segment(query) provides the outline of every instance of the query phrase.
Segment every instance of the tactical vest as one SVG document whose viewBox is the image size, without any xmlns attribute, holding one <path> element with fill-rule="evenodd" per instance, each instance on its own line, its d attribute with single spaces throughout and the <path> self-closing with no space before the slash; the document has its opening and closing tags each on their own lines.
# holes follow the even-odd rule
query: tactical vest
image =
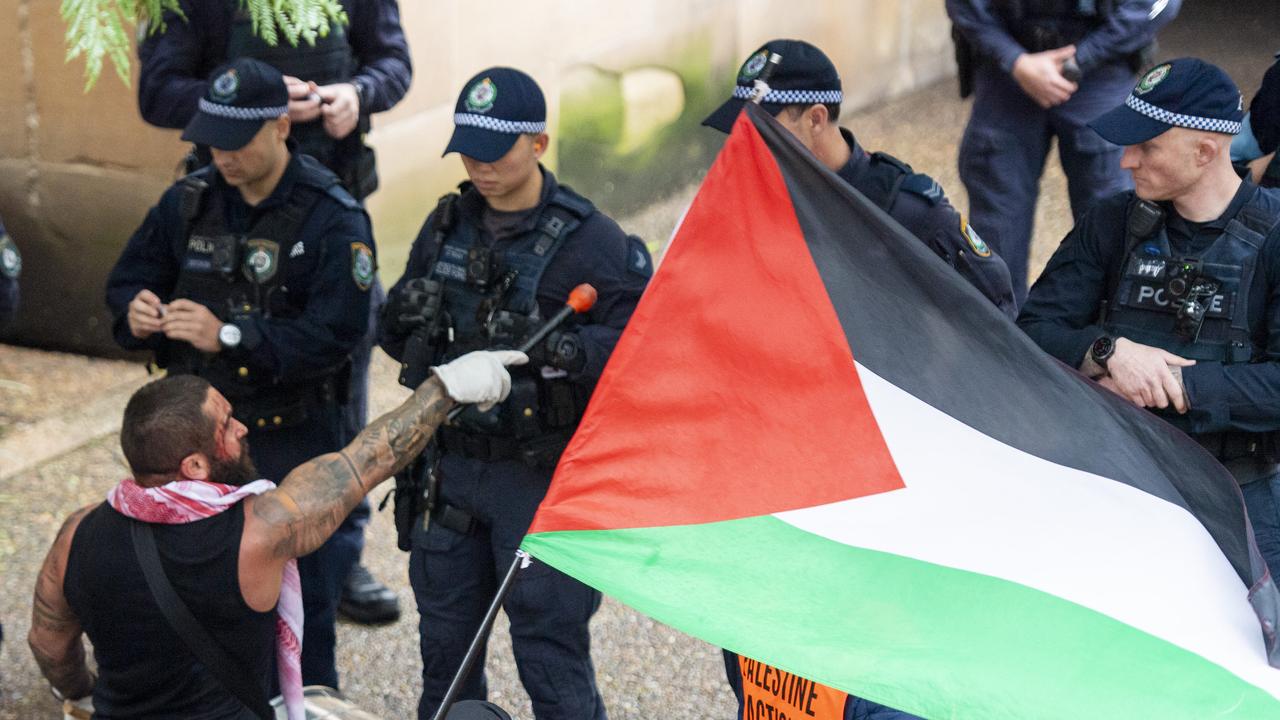
<svg viewBox="0 0 1280 720">
<path fill-rule="evenodd" d="M 544 273 L 565 241 L 595 210 L 593 204 L 562 185 L 557 187 L 530 231 L 503 245 L 503 250 L 495 252 L 483 241 L 479 228 L 472 222 L 458 222 L 448 231 L 434 266 L 433 277 L 444 284 L 444 308 L 449 320 L 448 341 L 442 356 L 447 360 L 477 349 L 517 346 L 545 322 L 538 305 L 537 291 Z M 559 373 L 526 366 L 511 368 L 512 390 L 507 400 L 485 413 L 470 405 L 453 423 L 457 431 L 446 432 L 445 449 L 457 449 L 460 442 L 473 445 L 465 454 L 489 459 L 522 458 L 535 465 L 554 464 L 586 407 L 585 393 Z M 465 439 L 458 435 L 480 435 L 517 441 L 513 443 Z M 545 445 L 549 452 L 530 451 L 532 445 Z"/>
<path fill-rule="evenodd" d="M 1178 256 L 1171 249 L 1166 231 L 1163 227 L 1150 239 L 1127 242 L 1123 268 L 1110 300 L 1104 326 L 1108 332 L 1191 359 L 1227 363 L 1249 362 L 1255 353 L 1248 323 L 1248 301 L 1257 270 L 1258 256 L 1267 235 L 1278 219 L 1260 203 L 1256 193 L 1211 245 L 1194 257 Z M 1177 332 L 1179 307 L 1183 304 L 1169 286 L 1183 260 L 1199 261 L 1201 275 L 1217 284 L 1218 290 L 1205 301 L 1207 309 L 1198 333 L 1193 337 Z"/>
<path fill-rule="evenodd" d="M 306 307 L 305 288 L 290 288 L 283 282 L 296 244 L 304 240 L 299 231 L 323 195 L 328 194 L 352 209 L 360 206 L 340 188 L 336 178 L 308 158 L 298 156 L 293 187 L 285 202 L 260 214 L 247 234 L 234 234 L 227 228 L 224 195 L 207 188 L 214 171 L 210 167 L 183 178 L 183 214 L 187 227 L 184 246 L 177 249 L 182 264 L 172 297 L 190 299 L 208 307 L 223 323 L 254 316 L 288 319 L 299 317 Z M 252 428 L 271 426 L 297 425 L 305 411 L 298 403 L 321 392 L 337 398 L 345 393 L 347 363 L 314 376 L 282 379 L 260 376 L 228 353 L 206 354 L 183 342 L 170 343 L 164 364 L 170 372 L 203 376 L 234 404 L 236 416 Z M 324 253 L 323 242 L 306 246 L 308 254 Z"/>
<path fill-rule="evenodd" d="M 350 81 L 357 65 L 347 35 L 347 28 L 339 23 L 331 23 L 329 33 L 323 37 L 316 37 L 314 45 L 300 40 L 296 48 L 283 38 L 273 47 L 253 32 L 251 17 L 237 3 L 232 18 L 226 54 L 228 58 L 248 57 L 260 60 L 274 67 L 283 74 L 324 85 Z M 362 113 L 358 126 L 345 138 L 337 140 L 327 135 L 321 118 L 291 126 L 290 136 L 298 144 L 298 151 L 312 156 L 334 172 L 357 200 L 366 197 L 378 186 L 371 151 L 363 142 L 363 134 L 369 130 L 367 113 Z"/>
</svg>

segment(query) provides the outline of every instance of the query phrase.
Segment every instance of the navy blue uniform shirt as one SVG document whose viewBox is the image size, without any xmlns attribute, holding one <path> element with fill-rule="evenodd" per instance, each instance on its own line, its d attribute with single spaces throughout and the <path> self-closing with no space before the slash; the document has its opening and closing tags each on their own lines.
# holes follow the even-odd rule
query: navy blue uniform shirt
<svg viewBox="0 0 1280 720">
<path fill-rule="evenodd" d="M 1108 298 L 1108 270 L 1118 276 L 1126 244 L 1126 219 L 1133 192 L 1125 192 L 1104 200 L 1093 207 L 1069 233 L 1030 292 L 1018 320 L 1019 326 L 1044 350 L 1075 369 L 1079 367 L 1094 340 L 1106 333 L 1099 323 L 1101 303 Z M 1191 409 L 1174 423 L 1195 434 L 1230 430 L 1260 432 L 1280 429 L 1280 224 L 1269 232 L 1258 257 L 1258 269 L 1248 297 L 1248 322 L 1255 349 L 1255 362 L 1235 364 L 1202 361 L 1181 371 Z M 1262 193 L 1275 217 L 1280 218 L 1280 191 L 1266 190 L 1245 181 L 1221 217 L 1198 226 L 1198 231 L 1189 239 L 1185 233 L 1169 232 L 1172 252 L 1192 256 L 1208 247 L 1255 193 Z M 1174 218 L 1172 205 L 1162 204 L 1168 216 Z"/>
<path fill-rule="evenodd" d="M 179 0 L 187 20 L 165 12 L 166 29 L 148 37 L 140 46 L 139 108 L 144 121 L 159 127 L 184 128 L 195 114 L 199 98 L 206 96 L 209 74 L 225 60 L 235 4 L 232 0 Z M 351 80 L 359 80 L 365 91 L 360 104 L 361 115 L 385 111 L 395 105 L 406 93 L 412 77 L 412 66 L 396 0 L 341 0 L 350 21 L 346 31 L 357 65 Z"/>
<path fill-rule="evenodd" d="M 1003 260 L 986 246 L 947 199 L 941 187 L 927 175 L 912 172 L 903 180 L 901 188 L 891 206 L 883 209 L 905 228 L 929 247 L 1012 320 L 1018 315 L 1008 268 Z M 840 129 L 851 150 L 850 160 L 836 174 L 875 203 L 878 196 L 871 173 L 871 158 L 848 130 Z"/>
<path fill-rule="evenodd" d="M 267 376 L 280 381 L 318 375 L 345 361 L 368 327 L 369 291 L 356 284 L 352 243 L 363 243 L 370 251 L 374 248 L 368 216 L 353 202 L 349 207 L 328 195 L 322 195 L 298 230 L 302 252 L 295 250 L 281 271 L 287 274 L 280 280 L 304 308 L 298 317 L 289 319 L 258 316 L 237 320 L 240 325 L 251 322 L 263 341 L 257 348 L 235 350 L 256 376 Z M 142 341 L 131 334 L 126 318 L 128 305 L 141 289 L 150 289 L 165 303 L 170 303 L 187 250 L 186 225 L 180 213 L 182 186 L 180 182 L 168 189 L 130 239 L 107 281 L 106 301 L 114 316 L 113 335 L 123 349 L 159 349 L 167 340 L 159 332 Z M 274 192 L 255 207 L 247 205 L 237 189 L 227 186 L 212 165 L 201 170 L 210 184 L 208 193 L 221 193 L 225 203 L 228 229 L 235 234 L 247 232 L 261 212 L 284 204 L 301 169 L 299 156 L 294 155 Z"/>
<path fill-rule="evenodd" d="M 1181 0 L 1117 0 L 1110 16 L 1076 45 L 1075 59 L 1083 72 L 1111 62 L 1121 61 L 1150 44 L 1154 39 L 1156 31 L 1175 16 L 1180 8 Z M 1012 35 L 990 0 L 946 0 L 947 14 L 980 55 L 989 58 L 1005 72 L 1011 72 L 1016 58 L 1027 51 Z M 1160 9 L 1155 17 L 1150 16 L 1158 5 Z"/>
<path fill-rule="evenodd" d="M 570 379 L 593 385 L 602 373 L 606 362 L 646 287 L 652 268 L 647 251 L 639 240 L 631 240 L 612 219 L 597 210 L 582 221 L 581 225 L 566 238 L 541 277 L 536 295 L 542 317 L 550 317 L 564 305 L 572 289 L 583 282 L 594 285 L 598 294 L 596 304 L 586 313 L 584 325 L 575 326 L 587 358 L 584 368 Z M 434 211 L 427 219 L 412 247 L 404 274 L 388 294 L 395 295 L 408 280 L 428 275 L 432 269 L 428 265 L 433 248 Z M 471 224 L 485 237 L 483 214 L 487 204 L 478 191 L 468 186 L 457 202 L 458 222 Z M 541 213 L 557 187 L 556 177 L 543 168 L 543 191 L 537 210 L 528 215 L 522 229 L 505 239 L 509 242 L 534 229 Z M 380 344 L 393 357 L 399 359 L 407 337 L 391 337 L 380 327 Z M 498 238 L 493 247 L 500 252 L 505 238 Z"/>
</svg>

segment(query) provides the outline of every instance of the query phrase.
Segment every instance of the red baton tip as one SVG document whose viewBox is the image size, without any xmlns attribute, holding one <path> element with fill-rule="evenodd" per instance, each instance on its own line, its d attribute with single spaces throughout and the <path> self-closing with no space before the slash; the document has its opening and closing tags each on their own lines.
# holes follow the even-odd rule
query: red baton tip
<svg viewBox="0 0 1280 720">
<path fill-rule="evenodd" d="M 584 313 L 591 309 L 597 299 L 597 291 L 593 286 L 587 283 L 583 283 L 575 287 L 571 292 L 566 304 L 572 308 L 577 313 Z"/>
</svg>

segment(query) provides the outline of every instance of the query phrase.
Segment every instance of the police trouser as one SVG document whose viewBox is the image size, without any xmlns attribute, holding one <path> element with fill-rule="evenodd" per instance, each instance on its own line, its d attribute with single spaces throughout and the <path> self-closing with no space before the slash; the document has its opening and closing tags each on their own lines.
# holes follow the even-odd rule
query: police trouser
<svg viewBox="0 0 1280 720">
<path fill-rule="evenodd" d="M 1008 264 L 1018 305 L 1022 305 L 1027 293 L 1028 263 L 1040 179 L 1052 140 L 1057 137 L 1059 155 L 1067 180 L 1073 218 L 1078 220 L 1093 201 L 1131 187 L 1130 175 L 1119 167 L 1122 149 L 1102 139 L 1084 124 L 1123 102 L 1133 84 L 1133 74 L 1125 62 L 1114 63 L 1092 70 L 1081 82 L 1078 91 L 1064 104 L 1045 110 L 1024 93 L 1012 77 L 985 61 L 974 72 L 974 107 L 959 150 L 959 171 L 969 196 L 971 224 Z"/>
<path fill-rule="evenodd" d="M 363 524 L 367 522 L 369 510 L 366 504 L 362 513 L 359 507 L 349 515 L 330 538 L 318 550 L 298 560 L 304 607 L 303 647 L 301 660 L 303 683 L 339 687 L 335 659 L 335 629 L 337 605 L 343 581 L 359 557 L 359 549 L 363 542 Z M 340 405 L 334 404 L 328 407 L 314 406 L 309 408 L 310 417 L 298 426 L 274 430 L 258 430 L 251 428 L 248 439 L 251 454 L 260 476 L 278 483 L 294 468 L 319 455 L 340 449 L 345 445 L 344 412 Z"/>
<path fill-rule="evenodd" d="M 438 506 L 455 510 L 445 522 L 436 520 L 415 529 L 408 573 L 418 604 L 424 690 L 419 706 L 419 719 L 432 718 L 461 662 L 549 484 L 552 470 L 531 468 L 515 460 L 483 461 L 446 453 L 442 459 Z M 600 605 L 601 594 L 535 559 L 530 566 L 519 571 L 503 606 L 510 622 L 511 641 L 518 671 L 538 720 L 606 720 L 606 712 L 596 685 L 594 669 L 590 656 L 589 620 Z M 458 699 L 485 699 L 486 691 L 482 653 Z"/>
</svg>

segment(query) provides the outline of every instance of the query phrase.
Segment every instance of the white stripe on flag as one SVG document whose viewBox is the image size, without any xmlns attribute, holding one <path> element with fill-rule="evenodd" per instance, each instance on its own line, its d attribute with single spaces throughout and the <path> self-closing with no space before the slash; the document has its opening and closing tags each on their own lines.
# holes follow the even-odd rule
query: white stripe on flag
<svg viewBox="0 0 1280 720">
<path fill-rule="evenodd" d="M 791 525 L 844 544 L 883 551 L 1016 582 L 1088 607 L 1200 655 L 1280 698 L 1280 672 L 1267 665 L 1259 622 L 1247 601 L 1247 591 L 1204 527 L 1186 510 L 1120 482 L 1053 463 L 996 441 L 920 400 L 858 365 L 864 390 L 907 489 L 775 515 Z"/>
</svg>

